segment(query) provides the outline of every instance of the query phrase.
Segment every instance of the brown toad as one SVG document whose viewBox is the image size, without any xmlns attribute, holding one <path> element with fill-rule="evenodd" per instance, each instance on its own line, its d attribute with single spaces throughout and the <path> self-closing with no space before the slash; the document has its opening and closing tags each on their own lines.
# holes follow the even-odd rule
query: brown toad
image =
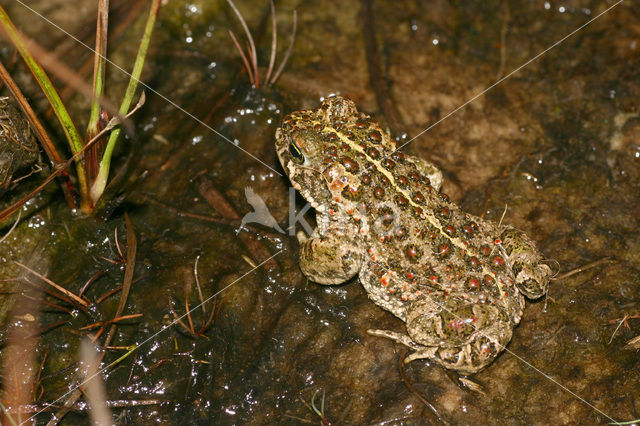
<svg viewBox="0 0 640 426">
<path fill-rule="evenodd" d="M 340 96 L 324 100 L 319 109 L 295 112 L 285 117 L 276 134 L 276 150 L 282 165 L 293 185 L 316 210 L 318 227 L 309 238 L 302 242 L 300 253 L 300 269 L 310 280 L 323 284 L 339 284 L 357 275 L 371 300 L 406 323 L 407 334 L 381 330 L 369 330 L 370 334 L 390 338 L 414 349 L 404 362 L 425 358 L 465 374 L 474 373 L 492 361 L 511 339 L 513 329 L 520 321 L 524 306 L 524 296 L 534 299 L 545 294 L 551 270 L 544 264 L 532 241 L 523 233 L 509 226 L 501 226 L 463 212 L 440 190 L 442 175 L 436 167 L 427 161 L 395 151 L 395 142 L 366 114 L 358 112 L 353 102 Z"/>
</svg>

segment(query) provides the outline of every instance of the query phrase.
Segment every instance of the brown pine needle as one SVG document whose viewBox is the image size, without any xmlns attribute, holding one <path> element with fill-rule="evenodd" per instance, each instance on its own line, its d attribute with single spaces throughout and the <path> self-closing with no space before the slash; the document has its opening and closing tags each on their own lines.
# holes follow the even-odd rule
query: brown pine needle
<svg viewBox="0 0 640 426">
<path fill-rule="evenodd" d="M 96 304 L 99 304 L 107 298 L 116 293 L 122 289 L 122 285 L 120 285 L 111 290 L 107 292 L 96 300 Z"/>
<path fill-rule="evenodd" d="M 123 258 L 124 256 L 123 251 L 120 245 L 118 238 L 118 229 L 117 226 L 114 230 L 114 237 L 117 250 L 120 257 Z"/>
<path fill-rule="evenodd" d="M 112 346 L 105 346 L 104 349 L 113 350 L 127 350 L 127 351 L 131 350 L 131 347 L 129 346 L 116 346 L 110 345 Z"/>
<path fill-rule="evenodd" d="M 201 255 L 197 255 L 194 267 L 194 276 L 198 293 L 201 304 L 201 307 L 203 314 L 206 314 L 206 307 L 204 303 L 204 299 L 203 295 L 199 281 L 198 272 L 198 263 L 200 256 Z"/>
<path fill-rule="evenodd" d="M 227 1 L 235 13 L 239 20 L 243 28 L 249 44 L 249 49 L 250 55 L 252 59 L 252 68 L 256 73 L 254 82 L 257 88 L 259 83 L 257 72 L 258 68 L 257 63 L 257 55 L 253 38 L 246 23 L 246 22 L 235 5 L 231 0 L 227 0 Z"/>
<path fill-rule="evenodd" d="M 624 323 L 625 327 L 628 329 L 630 329 L 629 325 L 627 321 L 629 319 L 638 319 L 640 318 L 640 314 L 630 315 L 626 315 L 626 314 L 622 317 L 624 318 L 619 318 L 613 319 L 609 321 L 609 324 L 614 324 L 620 321 Z"/>
<path fill-rule="evenodd" d="M 135 314 L 125 315 L 105 321 L 94 323 L 80 328 L 80 330 L 88 330 L 93 329 L 99 327 L 103 327 L 107 325 L 129 319 L 138 318 L 142 316 L 144 314 L 138 313 L 140 314 Z"/>
<path fill-rule="evenodd" d="M 257 62 L 255 58 L 253 57 L 249 43 L 245 42 L 248 57 L 250 62 L 255 65 L 253 69 L 253 73 L 255 78 L 255 80 L 253 83 L 254 87 L 259 88 L 259 72 L 257 66 Z"/>
<path fill-rule="evenodd" d="M 273 1 L 274 0 L 270 0 L 270 8 L 272 20 L 272 42 L 270 59 L 268 68 L 267 73 L 265 77 L 265 81 L 268 85 L 275 63 L 277 46 L 277 23 L 275 11 L 275 7 Z"/>
<path fill-rule="evenodd" d="M 82 297 L 89 285 L 92 283 L 105 273 L 105 271 L 104 270 L 100 270 L 95 273 L 89 278 L 85 284 L 81 289 L 78 295 Z"/>
<path fill-rule="evenodd" d="M 91 336 L 90 340 L 93 344 L 94 343 L 98 340 L 97 339 L 107 330 L 103 327 L 101 327 L 97 333 L 93 336 Z"/>
<path fill-rule="evenodd" d="M 185 300 L 185 307 L 188 321 L 190 330 L 192 334 L 195 334 L 195 330 L 193 324 L 193 323 L 190 312 L 189 307 L 188 299 L 186 297 Z"/>
<path fill-rule="evenodd" d="M 67 313 L 71 316 L 73 316 L 73 312 L 69 309 L 65 308 L 54 303 L 49 302 L 44 300 L 40 300 L 30 296 L 26 294 L 22 294 L 22 296 L 31 300 L 37 301 L 42 303 L 53 308 Z"/>
<path fill-rule="evenodd" d="M 182 320 L 177 314 L 173 308 L 173 301 L 170 297 L 169 300 L 169 309 L 172 314 L 174 318 L 178 323 L 181 326 L 188 332 L 190 332 L 189 328 Z"/>
<path fill-rule="evenodd" d="M 115 265 L 119 265 L 119 264 L 123 263 L 120 259 L 116 260 L 110 259 L 104 256 L 100 256 L 100 258 L 110 263 Z"/>
<path fill-rule="evenodd" d="M 57 284 L 46 277 L 26 266 L 15 260 L 14 263 L 35 275 L 48 284 L 55 288 L 62 293 L 68 296 L 78 303 L 82 306 L 86 308 L 90 305 L 88 302 L 76 295 L 70 291 Z"/>
<path fill-rule="evenodd" d="M 609 257 L 606 257 L 590 263 L 574 269 L 565 273 L 552 278 L 552 280 L 559 280 L 567 278 L 571 276 L 585 271 L 592 268 L 599 266 L 603 264 L 612 263 L 616 263 L 616 260 Z"/>
<path fill-rule="evenodd" d="M 49 351 L 49 347 L 47 346 L 44 353 L 37 373 L 33 382 L 33 393 L 35 396 L 36 390 L 40 385 L 40 382 L 45 363 L 48 357 Z M 42 395 L 41 393 L 37 398 L 36 401 L 39 400 Z M 44 388 L 42 388 L 42 391 L 44 391 Z"/>
<path fill-rule="evenodd" d="M 243 50 L 237 40 L 234 34 L 231 30 L 228 30 L 231 37 L 237 49 L 241 55 L 245 68 L 247 71 L 249 75 L 250 83 L 255 86 L 255 78 L 254 78 L 252 69 L 246 56 Z"/>
<path fill-rule="evenodd" d="M 618 326 L 617 326 L 612 334 L 608 344 L 612 344 L 611 343 L 620 327 L 624 324 L 628 326 L 628 325 L 626 322 L 627 318 L 628 318 L 626 314 L 619 322 Z"/>
<path fill-rule="evenodd" d="M 293 16 L 293 25 L 290 43 L 285 54 L 284 58 L 273 77 L 268 83 L 268 85 L 273 85 L 277 81 L 281 74 L 291 54 L 295 39 L 297 24 L 297 14 L 294 9 Z"/>
<path fill-rule="evenodd" d="M 43 287 L 37 284 L 32 282 L 28 279 L 24 279 L 23 282 L 33 287 L 43 291 L 48 295 L 52 297 L 67 303 L 72 306 L 76 306 L 72 300 L 61 294 L 52 290 L 48 287 Z"/>
<path fill-rule="evenodd" d="M 21 216 L 22 212 L 20 210 L 18 213 L 18 216 L 16 220 L 12 226 L 6 234 L 1 238 L 0 239 L 0 245 L 6 238 L 10 237 L 9 236 L 14 230 L 17 226 L 21 218 Z"/>
</svg>

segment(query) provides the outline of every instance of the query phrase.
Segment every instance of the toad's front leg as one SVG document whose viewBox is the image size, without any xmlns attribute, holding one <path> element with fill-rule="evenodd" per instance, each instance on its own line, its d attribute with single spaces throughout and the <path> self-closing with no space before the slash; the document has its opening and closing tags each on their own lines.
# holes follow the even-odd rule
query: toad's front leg
<svg viewBox="0 0 640 426">
<path fill-rule="evenodd" d="M 362 263 L 362 242 L 358 235 L 336 228 L 329 228 L 321 236 L 316 229 L 309 239 L 303 241 L 300 250 L 300 268 L 305 276 L 316 283 L 330 285 L 343 283 L 357 274 L 360 270 Z"/>
</svg>

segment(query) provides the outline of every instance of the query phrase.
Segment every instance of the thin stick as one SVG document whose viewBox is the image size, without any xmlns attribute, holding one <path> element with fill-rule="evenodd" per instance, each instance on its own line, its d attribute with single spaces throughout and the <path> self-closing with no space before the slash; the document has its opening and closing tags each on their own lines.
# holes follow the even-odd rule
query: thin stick
<svg viewBox="0 0 640 426">
<path fill-rule="evenodd" d="M 189 308 L 188 298 L 185 298 L 185 307 L 189 326 L 191 333 L 195 335 L 195 331 L 192 320 L 191 315 Z"/>
<path fill-rule="evenodd" d="M 620 320 L 618 325 L 615 329 L 608 343 L 610 345 L 619 328 L 625 323 L 627 319 L 627 315 L 625 313 L 625 316 Z"/>
<path fill-rule="evenodd" d="M 48 357 L 49 351 L 49 346 L 47 346 L 43 355 L 38 372 L 37 373 L 34 382 L 34 395 L 38 384 L 40 383 L 41 376 L 44 368 L 45 363 Z"/>
<path fill-rule="evenodd" d="M 181 319 L 175 311 L 173 307 L 173 301 L 170 297 L 169 300 L 169 308 L 176 321 L 187 331 L 190 332 L 189 328 Z"/>
<path fill-rule="evenodd" d="M 68 309 L 54 303 L 49 302 L 45 300 L 39 300 L 33 297 L 26 294 L 22 294 L 22 296 L 28 299 L 40 302 L 55 309 L 59 310 L 68 314 L 73 317 L 74 315 L 71 309 Z"/>
<path fill-rule="evenodd" d="M 277 45 L 277 23 L 275 11 L 275 7 L 273 1 L 274 0 L 270 0 L 270 7 L 272 19 L 272 39 L 271 52 L 269 64 L 265 80 L 266 83 L 269 84 L 270 78 L 275 64 Z"/>
<path fill-rule="evenodd" d="M 294 44 L 296 32 L 297 24 L 297 14 L 295 10 L 293 12 L 293 25 L 290 43 L 288 47 L 283 60 L 278 69 L 274 75 L 272 79 L 268 84 L 273 85 L 279 78 L 289 58 Z"/>
<path fill-rule="evenodd" d="M 104 274 L 105 274 L 105 270 L 99 270 L 90 277 L 85 284 L 81 289 L 78 296 L 82 296 L 90 284 L 92 283 L 98 278 Z"/>
<path fill-rule="evenodd" d="M 135 231 L 127 213 L 125 213 L 126 232 L 127 240 L 127 260 L 123 282 L 123 286 L 119 304 L 116 311 L 115 317 L 121 316 L 126 304 L 133 280 L 133 278 L 135 267 L 135 262 L 137 250 L 137 241 Z M 116 325 L 113 324 L 105 341 L 103 346 L 109 345 L 115 333 Z"/>
<path fill-rule="evenodd" d="M 142 316 L 144 314 L 138 313 L 140 314 L 135 314 L 125 315 L 118 317 L 114 318 L 110 320 L 94 323 L 80 328 L 80 330 L 88 330 L 107 325 L 129 319 L 138 318 Z"/>
<path fill-rule="evenodd" d="M 12 226 L 6 234 L 1 238 L 0 239 L 0 245 L 6 238 L 10 237 L 9 236 L 14 230 L 18 224 L 21 218 L 21 214 L 22 212 L 20 211 L 16 220 Z"/>
<path fill-rule="evenodd" d="M 255 80 L 252 69 L 246 56 L 243 50 L 237 40 L 234 34 L 231 30 L 228 30 L 229 33 L 237 49 L 240 53 L 246 69 L 249 75 L 249 78 L 252 85 L 255 86 Z"/>
<path fill-rule="evenodd" d="M 498 226 L 501 226 L 503 220 L 506 215 L 508 208 L 508 204 L 505 204 L 505 207 L 503 211 L 502 215 L 498 224 Z"/>
<path fill-rule="evenodd" d="M 45 292 L 48 295 L 52 297 L 67 303 L 72 306 L 75 306 L 74 301 L 67 297 L 52 290 L 48 287 L 44 288 L 37 284 L 30 281 L 28 277 L 25 277 L 24 280 L 25 283 Z M 87 311 L 82 305 L 81 308 Z"/>
<path fill-rule="evenodd" d="M 104 94 L 106 63 L 108 24 L 109 6 L 109 0 L 99 0 L 98 11 L 98 17 L 96 20 L 96 37 L 94 53 L 93 80 L 93 89 L 91 110 L 85 138 L 87 140 L 91 139 L 100 131 L 100 117 L 103 110 L 100 105 L 99 98 Z M 91 182 L 97 174 L 98 170 L 99 157 L 102 151 L 103 143 L 94 145 L 92 149 L 88 150 L 85 159 L 85 163 L 89 180 Z"/>
<path fill-rule="evenodd" d="M 62 293 L 68 296 L 78 303 L 86 308 L 89 306 L 89 303 L 83 299 L 79 297 L 70 291 L 57 284 L 41 274 L 17 261 L 14 261 L 14 263 L 35 275 L 48 284 L 55 288 Z"/>
<path fill-rule="evenodd" d="M 198 263 L 200 256 L 201 255 L 197 255 L 194 267 L 194 274 L 196 285 L 198 292 L 200 301 L 204 303 L 204 299 L 203 295 L 199 281 L 198 272 Z M 203 314 L 206 314 L 206 309 L 205 304 L 202 304 L 202 310 Z"/>
<path fill-rule="evenodd" d="M 234 11 L 238 18 L 244 30 L 250 46 L 250 55 L 252 59 L 252 67 L 255 73 L 255 86 L 258 87 L 259 85 L 259 81 L 257 61 L 257 55 L 253 38 L 246 23 L 244 19 L 235 5 L 231 0 L 227 0 L 227 1 Z"/>
<path fill-rule="evenodd" d="M 99 304 L 107 298 L 116 293 L 122 289 L 122 286 L 118 286 L 113 289 L 107 292 L 96 300 L 96 304 Z"/>
<path fill-rule="evenodd" d="M 615 263 L 617 260 L 606 257 L 601 259 L 574 269 L 565 273 L 552 278 L 552 280 L 559 280 L 567 278 L 578 273 L 583 272 L 589 269 L 608 263 Z"/>
</svg>

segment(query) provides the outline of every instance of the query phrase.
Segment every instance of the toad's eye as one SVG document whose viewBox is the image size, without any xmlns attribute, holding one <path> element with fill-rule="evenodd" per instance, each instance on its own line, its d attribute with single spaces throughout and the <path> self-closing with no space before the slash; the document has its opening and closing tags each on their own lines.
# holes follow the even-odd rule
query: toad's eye
<svg viewBox="0 0 640 426">
<path fill-rule="evenodd" d="M 297 164 L 301 164 L 304 163 L 305 159 L 303 154 L 299 147 L 293 142 L 289 144 L 289 151 L 293 159 Z"/>
</svg>

